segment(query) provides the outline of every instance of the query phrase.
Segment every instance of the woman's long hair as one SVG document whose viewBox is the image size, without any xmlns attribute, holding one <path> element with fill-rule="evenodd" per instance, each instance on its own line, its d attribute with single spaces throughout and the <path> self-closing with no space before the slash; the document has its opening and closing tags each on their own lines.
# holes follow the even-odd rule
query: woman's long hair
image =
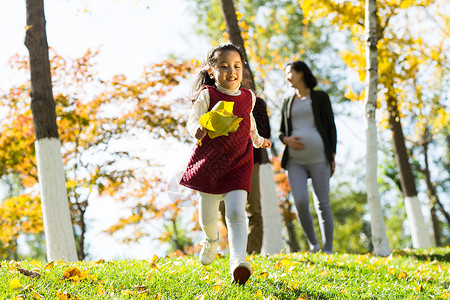
<svg viewBox="0 0 450 300">
<path fill-rule="evenodd" d="M 246 65 L 245 57 L 242 50 L 237 46 L 233 44 L 229 43 L 224 43 L 210 49 L 204 62 L 195 79 L 193 84 L 192 95 L 190 98 L 191 102 L 195 101 L 205 86 L 215 86 L 215 79 L 210 77 L 208 70 L 216 65 L 218 57 L 223 51 L 236 51 L 240 55 L 244 68 Z"/>
<path fill-rule="evenodd" d="M 295 61 L 287 64 L 286 67 L 289 66 L 294 70 L 297 72 L 302 72 L 304 76 L 304 81 L 307 87 L 308 87 L 312 89 L 317 85 L 317 81 L 315 77 L 312 73 L 309 67 L 302 61 Z"/>
</svg>

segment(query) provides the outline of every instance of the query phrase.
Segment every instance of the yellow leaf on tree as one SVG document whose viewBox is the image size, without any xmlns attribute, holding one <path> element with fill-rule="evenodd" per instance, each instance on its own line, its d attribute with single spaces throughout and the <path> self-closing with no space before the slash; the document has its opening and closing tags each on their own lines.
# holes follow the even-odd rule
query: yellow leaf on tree
<svg viewBox="0 0 450 300">
<path fill-rule="evenodd" d="M 223 101 L 219 101 L 213 108 L 212 110 L 206 113 L 200 117 L 200 125 L 208 130 L 208 134 L 211 139 L 223 135 L 228 136 L 228 133 L 236 131 L 238 129 L 239 125 L 243 118 L 233 115 L 233 110 L 234 102 Z"/>
</svg>

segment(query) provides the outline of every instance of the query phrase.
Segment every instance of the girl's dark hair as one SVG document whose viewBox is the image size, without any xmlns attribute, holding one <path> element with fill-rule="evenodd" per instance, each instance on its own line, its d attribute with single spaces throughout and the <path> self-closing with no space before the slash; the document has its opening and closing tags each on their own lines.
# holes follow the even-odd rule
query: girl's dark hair
<svg viewBox="0 0 450 300">
<path fill-rule="evenodd" d="M 239 54 L 241 59 L 243 63 L 243 67 L 246 67 L 246 62 L 245 58 L 244 53 L 241 48 L 231 43 L 224 43 L 210 49 L 204 62 L 203 63 L 202 67 L 198 72 L 197 76 L 194 81 L 192 95 L 190 99 L 192 102 L 195 101 L 202 90 L 206 86 L 215 86 L 215 82 L 214 78 L 210 78 L 208 71 L 209 67 L 214 67 L 217 62 L 218 57 L 222 52 L 227 51 L 235 51 Z"/>
<path fill-rule="evenodd" d="M 291 68 L 297 72 L 302 72 L 304 75 L 304 81 L 307 87 L 311 88 L 312 89 L 317 85 L 317 81 L 315 77 L 312 73 L 309 67 L 302 61 L 295 61 L 287 64 L 286 67 L 290 66 Z"/>
</svg>

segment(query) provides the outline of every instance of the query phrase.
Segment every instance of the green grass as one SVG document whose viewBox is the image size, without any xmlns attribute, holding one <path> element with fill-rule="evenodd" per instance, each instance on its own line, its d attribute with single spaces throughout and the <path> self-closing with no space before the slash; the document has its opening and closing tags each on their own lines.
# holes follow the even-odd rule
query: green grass
<svg viewBox="0 0 450 300">
<path fill-rule="evenodd" d="M 411 250 L 397 251 L 385 258 L 368 255 L 335 254 L 329 255 L 319 253 L 313 254 L 305 252 L 275 255 L 266 257 L 257 255 L 248 257 L 253 269 L 252 276 L 245 286 L 232 285 L 228 269 L 228 257 L 219 258 L 210 266 L 204 268 L 195 257 L 160 258 L 154 261 L 142 260 L 129 260 L 98 262 L 79 262 L 75 263 L 57 262 L 51 267 L 42 262 L 32 261 L 2 261 L 0 269 L 0 299 L 39 299 L 39 295 L 44 299 L 243 299 L 421 299 L 450 299 L 450 248 L 436 248 L 424 250 Z M 18 267 L 40 273 L 40 278 L 34 278 L 24 275 L 18 271 Z M 75 266 L 82 273 L 72 279 L 64 278 L 75 274 L 63 274 Z M 21 285 L 15 288 L 13 287 L 16 278 Z"/>
</svg>

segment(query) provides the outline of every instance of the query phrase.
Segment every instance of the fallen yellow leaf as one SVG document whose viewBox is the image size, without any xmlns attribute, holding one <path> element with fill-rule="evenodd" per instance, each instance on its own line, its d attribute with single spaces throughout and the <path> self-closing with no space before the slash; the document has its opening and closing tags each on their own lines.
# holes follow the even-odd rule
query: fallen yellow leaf
<svg viewBox="0 0 450 300">
<path fill-rule="evenodd" d="M 144 291 L 148 290 L 146 286 L 135 286 L 132 288 L 138 291 Z"/>
<path fill-rule="evenodd" d="M 72 277 L 81 275 L 81 273 L 78 268 L 74 267 L 67 269 L 64 272 L 63 277 L 64 279 L 68 279 Z"/>
<path fill-rule="evenodd" d="M 59 295 L 60 299 L 61 300 L 69 300 L 69 298 L 67 294 L 61 294 Z"/>
<path fill-rule="evenodd" d="M 78 275 L 74 275 L 76 276 L 73 276 L 67 279 L 73 281 L 74 283 L 78 283 L 80 281 L 80 277 Z"/>
<path fill-rule="evenodd" d="M 97 287 L 97 295 L 101 295 L 105 294 L 105 292 L 104 288 L 100 283 Z"/>
<path fill-rule="evenodd" d="M 49 263 L 44 267 L 44 270 L 48 270 L 52 269 L 54 265 L 54 261 L 53 261 Z"/>
<path fill-rule="evenodd" d="M 10 264 L 8 267 L 9 271 L 15 271 L 17 266 L 17 263 L 13 264 Z"/>
<path fill-rule="evenodd" d="M 40 299 L 44 299 L 44 297 L 37 292 L 31 287 L 29 287 L 29 289 L 32 295 L 36 298 Z"/>
<path fill-rule="evenodd" d="M 86 271 L 81 272 L 80 277 L 79 275 L 80 279 L 81 280 L 88 278 L 89 278 L 89 270 L 84 270 Z"/>
<path fill-rule="evenodd" d="M 407 273 L 405 272 L 403 272 L 399 274 L 398 279 L 405 279 L 407 277 Z"/>
<path fill-rule="evenodd" d="M 280 268 L 284 267 L 283 263 L 279 261 L 276 262 L 278 263 L 275 263 L 274 267 L 276 268 Z"/>
<path fill-rule="evenodd" d="M 23 289 L 23 287 L 19 280 L 17 278 L 13 278 L 10 282 L 9 284 L 10 290 L 17 291 L 22 291 Z"/>
<path fill-rule="evenodd" d="M 131 295 L 132 293 L 132 291 L 128 289 L 124 290 L 122 290 L 121 293 L 123 295 Z"/>
</svg>

